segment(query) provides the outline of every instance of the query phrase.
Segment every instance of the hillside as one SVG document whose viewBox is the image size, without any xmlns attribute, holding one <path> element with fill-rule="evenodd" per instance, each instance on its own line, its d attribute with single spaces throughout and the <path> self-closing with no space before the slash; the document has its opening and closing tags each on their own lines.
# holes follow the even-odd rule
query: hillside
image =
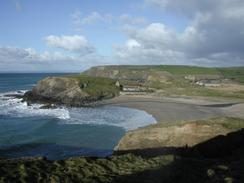
<svg viewBox="0 0 244 183">
<path fill-rule="evenodd" d="M 236 99 L 244 99 L 244 67 L 222 68 L 211 68 L 191 66 L 174 66 L 170 65 L 148 66 L 134 66 L 125 65 L 121 66 L 103 66 L 93 67 L 83 73 L 90 76 L 104 77 L 119 80 L 122 85 L 127 86 L 139 86 L 144 87 L 151 88 L 155 89 L 157 94 L 161 96 L 196 96 L 225 98 Z"/>
<path fill-rule="evenodd" d="M 170 76 L 175 76 L 198 75 L 205 75 L 207 79 L 209 75 L 215 75 L 225 79 L 231 79 L 238 82 L 243 83 L 244 83 L 244 67 L 238 67 L 220 68 L 222 67 L 216 68 L 205 67 L 191 66 L 187 66 L 167 65 L 123 65 L 119 66 L 101 66 L 93 67 L 83 73 L 88 75 L 93 76 L 107 77 L 115 79 L 130 79 L 132 80 L 136 78 L 142 79 L 142 78 L 146 79 L 151 74 L 155 73 L 160 72 L 161 75 Z"/>
<path fill-rule="evenodd" d="M 186 144 L 189 148 L 193 146 L 217 136 L 221 135 L 225 135 L 233 131 L 238 130 L 244 128 L 244 120 L 242 119 L 226 117 L 221 118 L 214 118 L 206 120 L 188 121 L 182 121 L 166 123 L 159 123 L 144 127 L 131 131 L 127 132 L 120 141 L 115 149 L 119 151 L 135 150 L 142 149 L 156 148 L 169 147 L 184 147 Z"/>
<path fill-rule="evenodd" d="M 228 182 L 226 183 L 237 182 L 243 182 L 244 178 L 243 173 L 244 169 L 243 165 L 244 161 L 244 149 L 243 145 L 244 131 L 239 129 L 244 125 L 243 120 L 237 119 L 225 118 L 198 122 L 201 124 L 213 125 L 218 124 L 231 131 L 225 135 L 221 135 L 196 144 L 191 147 L 169 147 L 133 150 L 129 152 L 121 152 L 122 155 L 116 154 L 110 157 L 104 158 L 80 157 L 76 157 L 64 160 L 51 161 L 44 158 L 0 159 L 0 183 L 15 182 L 21 182 L 25 183 L 32 182 L 50 182 L 54 183 L 65 182 L 72 182 L 97 183 L 101 182 L 120 183 L 143 183 L 158 183 L 162 182 L 171 183 L 179 183 L 183 182 L 188 183 L 196 182 L 207 183 Z M 173 126 L 170 124 L 163 126 L 167 128 L 168 125 Z"/>
<path fill-rule="evenodd" d="M 38 82 L 36 86 L 30 91 L 25 93 L 24 98 L 28 103 L 38 102 L 42 103 L 51 104 L 64 104 L 70 106 L 85 106 L 93 104 L 100 100 L 112 98 L 119 95 L 120 88 L 116 84 L 116 80 L 111 79 L 107 78 L 94 77 L 83 75 L 67 75 L 69 76 L 55 77 L 48 77 Z"/>
</svg>

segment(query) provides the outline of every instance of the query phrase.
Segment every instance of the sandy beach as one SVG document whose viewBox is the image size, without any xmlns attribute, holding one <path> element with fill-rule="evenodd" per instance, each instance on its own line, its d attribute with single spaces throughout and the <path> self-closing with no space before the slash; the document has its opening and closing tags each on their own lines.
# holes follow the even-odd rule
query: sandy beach
<svg viewBox="0 0 244 183">
<path fill-rule="evenodd" d="M 205 119 L 215 117 L 231 116 L 236 117 L 244 117 L 241 111 L 244 111 L 244 104 L 237 103 L 229 101 L 213 101 L 200 99 L 188 98 L 179 98 L 159 97 L 143 95 L 123 95 L 103 102 L 105 105 L 109 105 L 125 107 L 134 108 L 145 111 L 152 115 L 158 122 L 166 122 L 183 121 Z"/>
</svg>

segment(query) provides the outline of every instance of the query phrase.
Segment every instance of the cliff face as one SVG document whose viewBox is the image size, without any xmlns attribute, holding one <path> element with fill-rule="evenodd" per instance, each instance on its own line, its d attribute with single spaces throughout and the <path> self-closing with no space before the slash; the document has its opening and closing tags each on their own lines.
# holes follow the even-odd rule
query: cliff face
<svg viewBox="0 0 244 183">
<path fill-rule="evenodd" d="M 38 82 L 36 86 L 31 91 L 26 93 L 24 97 L 26 101 L 33 102 L 38 102 L 51 103 L 64 104 L 70 106 L 83 106 L 88 105 L 102 99 L 111 98 L 118 95 L 119 90 L 116 86 L 112 81 L 106 83 L 102 82 L 104 79 L 101 79 L 102 81 L 96 81 L 100 79 L 97 79 L 84 76 L 76 76 L 74 77 L 49 77 L 42 80 Z M 104 85 L 101 89 L 100 85 Z"/>
<path fill-rule="evenodd" d="M 120 141 L 115 149 L 117 151 L 123 151 L 134 150 L 147 149 L 167 147 L 183 147 L 187 146 L 190 147 L 220 135 L 225 135 L 230 132 L 244 127 L 244 120 L 232 118 L 218 118 L 214 119 L 200 121 L 186 122 L 182 124 L 181 123 L 171 124 L 166 124 L 160 123 L 128 132 L 126 134 Z"/>
<path fill-rule="evenodd" d="M 122 81 L 130 81 L 135 83 L 145 84 L 149 82 L 154 81 L 167 82 L 171 77 L 173 75 L 166 71 L 154 69 L 156 68 L 149 66 L 96 66 L 98 67 L 93 67 L 83 73 L 90 76 L 102 77 L 116 79 Z"/>
</svg>

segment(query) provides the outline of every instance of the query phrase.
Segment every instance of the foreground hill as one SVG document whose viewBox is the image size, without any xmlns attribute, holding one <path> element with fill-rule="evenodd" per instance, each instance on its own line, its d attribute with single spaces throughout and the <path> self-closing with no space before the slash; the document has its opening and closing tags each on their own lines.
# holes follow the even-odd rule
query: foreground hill
<svg viewBox="0 0 244 183">
<path fill-rule="evenodd" d="M 144 127 L 131 131 L 127 132 L 124 136 L 120 141 L 115 149 L 118 151 L 129 151 L 134 150 L 147 149 L 167 147 L 185 147 L 183 146 L 191 147 L 215 137 L 221 135 L 225 135 L 231 132 L 244 127 L 244 120 L 236 118 L 224 117 L 222 118 L 214 118 L 206 120 L 200 120 L 189 122 L 179 121 L 181 122 L 159 123 L 155 124 Z M 210 151 L 214 151 L 214 147 L 213 149 Z"/>
<path fill-rule="evenodd" d="M 244 182 L 244 130 L 238 130 L 244 127 L 244 120 L 233 118 L 218 118 L 218 119 L 203 121 L 196 121 L 179 124 L 185 125 L 198 124 L 200 128 L 205 128 L 204 125 L 208 125 L 210 128 L 217 124 L 221 128 L 225 129 L 224 135 L 220 135 L 212 138 L 208 136 L 207 140 L 204 131 L 198 131 L 198 137 L 203 136 L 202 141 L 196 140 L 197 144 L 192 143 L 192 147 L 181 146 L 169 147 L 164 147 L 164 144 L 146 149 L 132 149 L 131 151 L 121 152 L 110 157 L 104 158 L 99 158 L 79 157 L 62 160 L 50 161 L 44 158 L 1 159 L 0 160 L 0 183 L 17 182 L 27 183 L 32 182 L 45 182 L 58 183 L 62 182 L 73 183 L 79 182 L 96 183 L 102 182 L 127 183 L 140 183 L 144 182 L 151 183 L 161 183 L 159 182 L 173 183 L 212 182 L 225 182 L 229 183 L 236 182 Z M 167 129 L 169 124 L 158 124 L 162 130 L 165 128 Z M 187 138 L 183 141 L 193 142 L 195 139 Z M 148 127 L 149 131 L 154 127 Z"/>
</svg>

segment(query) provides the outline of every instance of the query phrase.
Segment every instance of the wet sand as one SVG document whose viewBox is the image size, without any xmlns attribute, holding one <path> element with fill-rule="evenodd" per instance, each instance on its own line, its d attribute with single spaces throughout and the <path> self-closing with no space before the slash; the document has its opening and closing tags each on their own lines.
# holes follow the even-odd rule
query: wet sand
<svg viewBox="0 0 244 183">
<path fill-rule="evenodd" d="M 154 116 L 157 122 L 166 122 L 183 121 L 204 119 L 216 117 L 231 116 L 238 117 L 242 117 L 241 111 L 244 111 L 244 104 L 236 104 L 232 102 L 228 101 L 215 102 L 215 101 L 200 100 L 189 98 L 190 99 L 182 98 L 166 98 L 142 95 L 141 96 L 135 95 L 124 95 L 108 100 L 104 101 L 104 105 L 109 105 L 125 107 L 134 108 L 145 111 Z M 230 110 L 234 108 L 236 110 Z"/>
</svg>

